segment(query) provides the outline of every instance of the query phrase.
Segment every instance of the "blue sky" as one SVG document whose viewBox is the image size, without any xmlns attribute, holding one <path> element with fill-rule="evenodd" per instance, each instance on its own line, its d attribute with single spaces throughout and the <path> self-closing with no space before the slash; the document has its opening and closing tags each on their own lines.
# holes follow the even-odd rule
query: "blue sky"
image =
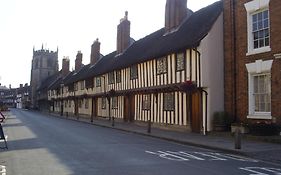
<svg viewBox="0 0 281 175">
<path fill-rule="evenodd" d="M 20 83 L 30 83 L 30 73 L 33 47 L 40 50 L 43 43 L 45 48 L 55 51 L 58 45 L 59 51 L 59 64 L 64 55 L 70 58 L 71 69 L 74 65 L 74 62 L 77 51 L 81 50 L 83 54 L 83 63 L 88 64 L 90 60 L 90 46 L 96 38 L 99 38 L 101 45 L 101 53 L 105 55 L 115 50 L 116 46 L 116 28 L 125 11 L 129 12 L 128 16 L 131 23 L 131 37 L 137 40 L 163 27 L 164 25 L 164 13 L 166 0 L 76 0 L 0 0 L 0 59 L 1 63 L 0 74 L 0 83 L 7 86 L 18 87 Z M 196 11 L 218 0 L 188 0 L 188 8 L 194 11 Z"/>
</svg>

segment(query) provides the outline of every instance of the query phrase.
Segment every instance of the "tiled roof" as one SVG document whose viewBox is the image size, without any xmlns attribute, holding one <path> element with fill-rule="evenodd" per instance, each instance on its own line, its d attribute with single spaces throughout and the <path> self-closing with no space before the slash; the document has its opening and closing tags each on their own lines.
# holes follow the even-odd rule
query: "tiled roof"
<svg viewBox="0 0 281 175">
<path fill-rule="evenodd" d="M 203 38 L 208 34 L 211 28 L 221 13 L 223 9 L 223 1 L 218 1 L 194 13 L 182 23 L 178 30 L 168 34 L 165 34 L 165 29 L 163 28 L 135 42 L 122 54 L 116 56 L 116 52 L 113 52 L 101 58 L 96 64 L 92 66 L 89 64 L 85 66 L 78 72 L 70 77 L 64 84 L 69 84 L 80 80 L 89 78 L 95 76 L 101 75 L 105 73 L 124 68 L 143 62 L 164 56 L 168 54 L 184 50 L 188 48 L 194 48 L 198 46 Z"/>
</svg>

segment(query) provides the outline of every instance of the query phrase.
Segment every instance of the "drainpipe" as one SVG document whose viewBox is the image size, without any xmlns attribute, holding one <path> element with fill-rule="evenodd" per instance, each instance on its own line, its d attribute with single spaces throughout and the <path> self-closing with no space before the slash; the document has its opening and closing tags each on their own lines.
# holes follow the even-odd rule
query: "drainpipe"
<svg viewBox="0 0 281 175">
<path fill-rule="evenodd" d="M 234 112 L 234 122 L 237 122 L 237 64 L 236 59 L 237 55 L 236 50 L 237 47 L 236 46 L 237 41 L 236 36 L 237 32 L 236 31 L 236 15 L 235 17 L 236 11 L 236 5 L 235 0 L 233 0 L 231 1 L 232 11 L 232 19 L 233 29 L 232 27 L 233 35 L 233 64 L 234 76 L 233 89 L 234 93 L 233 91 L 234 98 L 233 96 Z"/>
<path fill-rule="evenodd" d="M 206 100 L 205 104 L 206 108 L 205 113 L 205 124 L 204 131 L 204 135 L 207 135 L 208 130 L 206 129 L 208 129 L 207 126 L 207 120 L 208 116 L 207 118 L 208 113 L 207 109 L 208 111 L 208 105 L 207 107 L 208 103 L 208 92 L 206 90 L 202 89 L 202 92 L 204 92 L 206 96 Z"/>
</svg>

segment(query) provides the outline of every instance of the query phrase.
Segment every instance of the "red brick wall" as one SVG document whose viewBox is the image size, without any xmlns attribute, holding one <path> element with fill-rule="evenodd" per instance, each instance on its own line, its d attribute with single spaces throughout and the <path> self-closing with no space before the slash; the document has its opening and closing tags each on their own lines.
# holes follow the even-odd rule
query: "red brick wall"
<svg viewBox="0 0 281 175">
<path fill-rule="evenodd" d="M 233 28 L 231 13 L 231 0 L 224 0 L 224 19 L 225 55 L 225 110 L 234 115 L 236 108 L 238 118 L 242 120 L 246 119 L 248 112 L 248 73 L 245 64 L 254 62 L 259 59 L 265 60 L 274 59 L 271 71 L 272 81 L 272 114 L 273 118 L 276 118 L 278 123 L 281 123 L 281 59 L 275 59 L 273 54 L 281 53 L 281 0 L 270 0 L 269 10 L 270 12 L 270 43 L 271 51 L 264 53 L 246 56 L 247 50 L 247 13 L 244 4 L 251 0 L 242 0 L 236 1 L 235 9 L 236 41 L 236 50 L 234 46 Z M 234 79 L 235 70 L 237 71 L 236 84 Z M 235 96 L 235 87 L 236 89 L 236 99 Z M 236 59 L 236 65 L 235 62 L 235 57 Z"/>
</svg>

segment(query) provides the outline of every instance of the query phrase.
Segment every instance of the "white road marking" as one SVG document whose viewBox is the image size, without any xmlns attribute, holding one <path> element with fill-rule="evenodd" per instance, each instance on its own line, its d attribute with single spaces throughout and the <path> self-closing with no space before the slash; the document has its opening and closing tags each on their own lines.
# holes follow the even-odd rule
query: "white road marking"
<svg viewBox="0 0 281 175">
<path fill-rule="evenodd" d="M 281 169 L 276 168 L 262 167 L 243 167 L 245 168 L 240 168 L 238 169 L 242 170 L 252 173 L 248 175 L 281 175 Z M 251 174 L 254 173 L 256 174 Z"/>
<path fill-rule="evenodd" d="M 150 151 L 144 151 L 147 153 L 151 154 L 156 155 L 162 158 L 175 161 L 187 161 L 191 160 L 208 161 L 225 161 L 230 160 L 248 162 L 259 162 L 256 160 L 247 158 L 239 156 L 228 154 L 217 153 L 209 152 L 194 152 L 176 151 L 154 151 L 156 152 Z"/>
<path fill-rule="evenodd" d="M 0 165 L 0 174 L 2 175 L 6 175 L 6 166 L 2 165 Z"/>
</svg>

